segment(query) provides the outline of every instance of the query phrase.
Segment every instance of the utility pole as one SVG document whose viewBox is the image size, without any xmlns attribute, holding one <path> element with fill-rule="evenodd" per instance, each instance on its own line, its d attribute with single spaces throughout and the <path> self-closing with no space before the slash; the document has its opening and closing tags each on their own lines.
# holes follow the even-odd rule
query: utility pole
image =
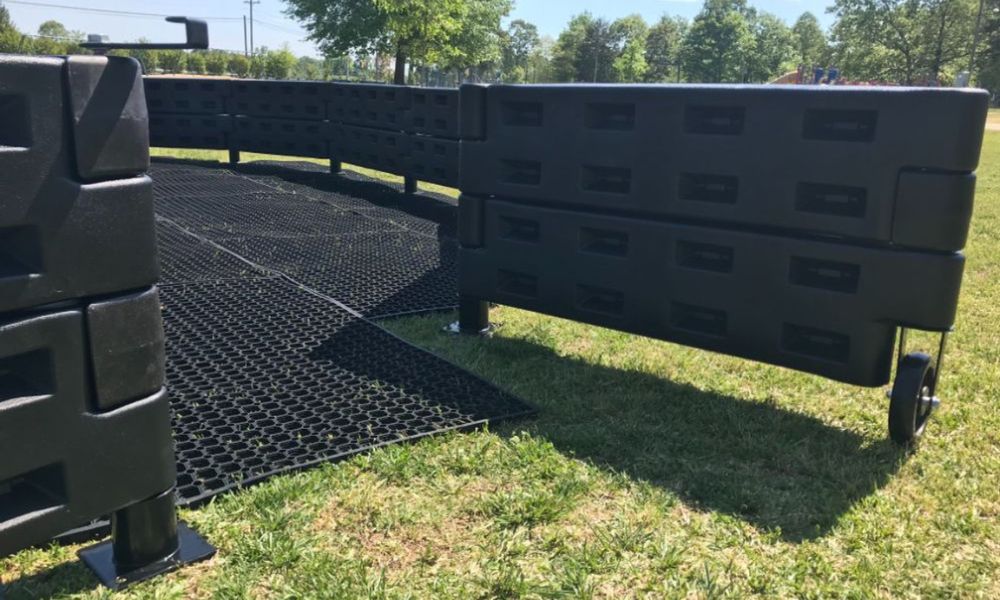
<svg viewBox="0 0 1000 600">
<path fill-rule="evenodd" d="M 255 4 L 260 4 L 262 0 L 244 0 L 244 3 L 250 5 L 249 18 L 250 23 L 249 30 L 250 56 L 253 57 L 255 52 L 254 39 L 254 29 L 253 8 Z"/>
<path fill-rule="evenodd" d="M 247 33 L 247 19 L 245 14 L 243 17 L 243 30 L 244 36 L 245 56 L 249 59 L 249 51 Z"/>
</svg>

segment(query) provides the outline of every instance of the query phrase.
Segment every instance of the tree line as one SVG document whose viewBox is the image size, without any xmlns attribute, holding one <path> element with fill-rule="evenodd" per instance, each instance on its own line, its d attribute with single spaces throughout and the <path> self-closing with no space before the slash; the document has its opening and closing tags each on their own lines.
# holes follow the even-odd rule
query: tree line
<svg viewBox="0 0 1000 600">
<path fill-rule="evenodd" d="M 900 84 L 952 84 L 963 71 L 971 71 L 973 83 L 1000 93 L 1000 0 L 830 0 L 834 24 L 825 31 L 815 16 L 806 12 L 790 26 L 778 17 L 750 6 L 746 0 L 707 0 L 692 21 L 666 15 L 650 24 L 637 14 L 610 21 L 586 12 L 573 16 L 556 38 L 541 35 L 535 25 L 521 19 L 502 24 L 513 7 L 513 0 L 286 0 L 287 14 L 301 23 L 326 58 L 295 57 L 287 48 L 255 50 L 253 58 L 231 52 L 134 51 L 150 71 L 275 78 L 393 80 L 399 83 L 449 85 L 463 81 L 510 82 L 667 82 L 764 83 L 796 69 L 835 66 L 848 80 Z M 65 53 L 78 50 L 82 35 L 50 20 L 31 36 L 18 31 L 0 6 L 0 52 Z"/>
</svg>

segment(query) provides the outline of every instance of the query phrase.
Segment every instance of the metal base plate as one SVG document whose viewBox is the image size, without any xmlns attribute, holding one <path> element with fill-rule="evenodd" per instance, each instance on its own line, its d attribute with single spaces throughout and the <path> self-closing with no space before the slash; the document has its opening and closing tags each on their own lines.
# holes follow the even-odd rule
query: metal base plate
<svg viewBox="0 0 1000 600">
<path fill-rule="evenodd" d="M 466 334 L 466 332 L 462 331 L 459 321 L 454 321 L 443 327 L 442 331 L 446 333 L 455 335 Z M 487 338 L 492 337 L 496 329 L 493 323 L 490 323 L 487 327 L 475 333 L 468 333 L 468 335 L 476 335 Z"/>
<path fill-rule="evenodd" d="M 114 561 L 113 556 L 112 544 L 110 540 L 82 550 L 78 554 L 80 558 L 94 573 L 103 585 L 112 590 L 119 590 L 128 586 L 177 569 L 185 565 L 205 560 L 213 556 L 217 550 L 184 523 L 178 523 L 179 550 L 171 556 L 131 571 L 120 571 Z"/>
</svg>

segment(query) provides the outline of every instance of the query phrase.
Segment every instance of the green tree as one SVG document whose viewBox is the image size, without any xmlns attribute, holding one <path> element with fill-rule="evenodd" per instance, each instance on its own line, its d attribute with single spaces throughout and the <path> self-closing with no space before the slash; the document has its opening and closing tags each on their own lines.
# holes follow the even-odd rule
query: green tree
<svg viewBox="0 0 1000 600">
<path fill-rule="evenodd" d="M 799 63 L 807 67 L 824 66 L 828 60 L 829 50 L 826 36 L 820 26 L 817 18 L 811 12 L 805 12 L 797 20 L 792 28 L 795 58 Z"/>
<path fill-rule="evenodd" d="M 518 19 L 511 22 L 502 36 L 502 55 L 501 68 L 505 81 L 522 82 L 527 80 L 531 57 L 541 43 L 540 37 L 536 26 L 523 20 Z"/>
<path fill-rule="evenodd" d="M 284 45 L 280 50 L 264 52 L 264 73 L 267 78 L 274 79 L 288 79 L 297 61 L 296 57 L 292 54 L 287 45 Z"/>
<path fill-rule="evenodd" d="M 229 53 L 217 50 L 211 50 L 205 56 L 205 63 L 207 73 L 212 75 L 219 76 L 226 74 L 229 63 L 230 57 Z"/>
<path fill-rule="evenodd" d="M 794 68 L 792 63 L 795 54 L 793 33 L 778 17 L 766 12 L 753 15 L 751 25 L 754 41 L 753 51 L 746 55 L 746 69 L 743 82 L 767 82 L 786 71 Z"/>
<path fill-rule="evenodd" d="M 159 63 L 161 68 L 168 73 L 180 73 L 184 71 L 187 65 L 187 54 L 181 50 L 164 50 L 159 55 Z"/>
<path fill-rule="evenodd" d="M 572 17 L 567 27 L 559 36 L 553 48 L 551 65 L 554 81 L 569 82 L 587 80 L 586 76 L 580 79 L 577 69 L 578 57 L 581 53 L 588 29 L 595 20 L 590 13 L 586 12 Z"/>
<path fill-rule="evenodd" d="M 192 52 L 187 55 L 186 70 L 191 73 L 196 74 L 205 74 L 207 69 L 207 63 L 205 54 L 201 52 Z"/>
<path fill-rule="evenodd" d="M 86 37 L 80 32 L 71 31 L 66 28 L 63 24 L 55 20 L 48 20 L 39 25 L 37 34 L 40 36 L 52 38 L 60 38 L 80 42 Z"/>
<path fill-rule="evenodd" d="M 227 68 L 230 73 L 237 77 L 246 78 L 250 75 L 250 60 L 245 55 L 237 53 L 229 55 Z"/>
<path fill-rule="evenodd" d="M 31 51 L 25 47 L 30 47 L 30 39 L 23 35 L 16 27 L 12 21 L 6 7 L 0 5 L 0 53 L 19 53 Z"/>
<path fill-rule="evenodd" d="M 309 38 L 317 42 L 325 55 L 392 53 L 395 58 L 394 82 L 404 84 L 407 60 L 471 66 L 499 55 L 500 19 L 511 11 L 512 0 L 288 0 L 287 14 L 302 22 L 309 33 Z"/>
<path fill-rule="evenodd" d="M 755 50 L 754 35 L 748 20 L 749 10 L 744 0 L 706 0 L 702 9 L 694 19 L 682 45 L 681 60 L 689 81 L 710 83 L 725 82 L 740 82 L 744 80 L 746 56 Z"/>
<path fill-rule="evenodd" d="M 952 76 L 955 70 L 966 67 L 962 63 L 968 56 L 978 4 L 977 0 L 837 0 L 829 10 L 838 17 L 831 31 L 834 47 L 833 58 L 848 76 L 855 78 L 883 79 L 909 84 L 928 78 L 933 79 Z"/>
<path fill-rule="evenodd" d="M 680 50 L 688 24 L 683 19 L 664 16 L 656 24 L 651 27 L 646 38 L 646 53 L 645 58 L 647 65 L 646 80 L 650 82 L 664 82 L 671 79 L 680 80 Z"/>
<path fill-rule="evenodd" d="M 328 73 L 324 61 L 310 57 L 299 57 L 292 69 L 290 77 L 296 80 L 301 80 L 318 81 L 328 79 L 325 74 Z"/>
<path fill-rule="evenodd" d="M 634 14 L 615 21 L 610 28 L 611 38 L 615 41 L 617 48 L 617 55 L 614 59 L 612 64 L 615 75 L 615 81 L 629 83 L 639 82 L 643 80 L 648 69 L 648 65 L 645 58 L 647 38 L 650 29 L 640 15 Z"/>
<path fill-rule="evenodd" d="M 126 53 L 140 62 L 146 72 L 152 72 L 159 68 L 159 56 L 161 51 L 148 49 L 132 49 Z M 140 38 L 136 41 L 140 43 L 149 43 L 149 40 L 145 38 Z"/>
</svg>

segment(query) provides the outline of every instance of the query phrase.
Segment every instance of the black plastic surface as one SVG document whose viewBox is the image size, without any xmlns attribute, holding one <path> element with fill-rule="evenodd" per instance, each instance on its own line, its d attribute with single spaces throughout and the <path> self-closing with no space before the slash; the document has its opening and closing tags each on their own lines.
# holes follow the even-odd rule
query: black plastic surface
<svg viewBox="0 0 1000 600">
<path fill-rule="evenodd" d="M 227 100 L 227 113 L 235 115 L 243 115 L 270 118 L 322 121 L 326 119 L 327 113 L 326 105 L 329 94 L 329 85 L 321 82 L 233 80 L 231 84 L 231 95 Z"/>
<path fill-rule="evenodd" d="M 428 208 L 426 215 L 379 205 L 382 196 L 349 196 L 324 190 L 324 185 L 341 179 L 333 175 L 282 169 L 273 176 L 255 175 L 253 179 L 192 166 L 190 180 L 182 184 L 178 171 L 160 171 L 160 163 L 154 163 L 153 177 L 157 180 L 157 211 L 161 217 L 271 271 L 287 275 L 367 316 L 373 317 L 452 308 L 457 304 L 457 245 L 453 233 L 446 236 L 439 223 L 455 220 L 455 207 L 426 197 L 419 201 Z M 165 282 L 227 279 L 254 271 L 253 267 L 205 243 L 173 246 L 174 239 L 161 238 L 160 249 Z M 161 236 L 177 237 L 176 227 L 162 226 Z M 385 196 L 395 199 L 400 196 L 389 189 Z M 292 180 L 314 178 L 311 185 Z M 254 164 L 239 168 L 254 173 Z M 229 195 L 236 188 L 241 193 Z"/>
<path fill-rule="evenodd" d="M 144 77 L 145 92 L 149 114 L 200 114 L 215 115 L 227 113 L 226 99 L 231 93 L 231 80 L 223 79 L 176 77 Z"/>
<path fill-rule="evenodd" d="M 330 157 L 328 141 L 328 123 L 321 121 L 264 118 L 243 116 L 238 116 L 233 119 L 234 129 L 231 140 L 230 148 L 238 150 L 284 155 L 326 158 Z"/>
<path fill-rule="evenodd" d="M 903 170 L 929 170 L 966 181 L 978 162 L 988 98 L 982 90 L 787 86 L 499 86 L 486 88 L 487 115 L 484 140 L 463 142 L 461 188 L 465 193 L 489 195 L 636 214 L 649 214 L 813 232 L 884 242 L 892 240 L 894 210 L 904 207 L 909 195 L 897 195 L 897 181 Z M 920 204 L 925 221 L 932 223 L 967 214 L 967 198 L 963 195 Z M 935 240 L 911 240 L 920 248 L 957 250 L 969 222 L 960 227 L 952 226 Z"/>
<path fill-rule="evenodd" d="M 330 155 L 332 159 L 395 174 L 405 174 L 407 166 L 406 162 L 409 151 L 410 137 L 401 132 L 346 125 L 330 125 Z"/>
<path fill-rule="evenodd" d="M 84 332 L 84 314 L 78 310 L 68 310 L 0 324 L 0 454 L 5 458 L 0 463 L 0 556 L 41 541 L 172 486 L 175 475 L 167 397 L 163 391 L 107 412 L 95 414 L 87 374 L 87 342 Z"/>
<path fill-rule="evenodd" d="M 151 180 L 145 176 L 87 184 L 79 184 L 55 174 L 39 180 L 34 176 L 38 169 L 25 161 L 7 161 L 0 153 L 0 163 L 17 164 L 17 178 L 0 177 L 0 312 L 25 308 L 77 297 L 92 296 L 153 285 L 157 278 Z"/>
<path fill-rule="evenodd" d="M 411 137 L 409 141 L 409 151 L 406 160 L 406 173 L 417 179 L 456 188 L 459 184 L 459 142 L 455 140 L 446 140 L 421 135 Z"/>
<path fill-rule="evenodd" d="M 73 127 L 72 134 L 77 170 L 81 179 L 89 181 L 129 176 L 145 172 L 149 166 L 149 129 L 146 100 L 144 95 L 141 66 L 135 59 L 125 57 L 87 56 L 71 56 L 67 58 L 67 88 Z M 42 119 L 49 115 L 35 116 Z"/>
<path fill-rule="evenodd" d="M 232 130 L 233 122 L 229 115 L 199 115 L 154 113 L 149 116 L 150 146 L 157 147 L 219 149 L 229 149 L 228 136 Z"/>
<path fill-rule="evenodd" d="M 887 383 L 896 324 L 931 330 L 948 330 L 954 320 L 965 258 L 958 254 L 929 254 L 679 224 L 548 209 L 490 199 L 486 202 L 482 248 L 463 248 L 460 253 L 460 290 L 462 294 L 816 373 L 845 382 L 871 386 Z"/>
<path fill-rule="evenodd" d="M 459 139 L 459 89 L 431 88 L 410 88 L 410 106 L 406 115 L 405 128 L 407 132 L 447 138 Z"/>
<path fill-rule="evenodd" d="M 347 456 L 370 448 L 529 412 L 525 405 L 454 366 L 405 343 L 330 302 L 279 278 L 166 286 L 162 291 L 167 339 L 167 379 L 171 390 L 178 464 L 178 491 L 184 503 L 195 503 L 237 485 L 247 485 L 269 475 Z"/>
<path fill-rule="evenodd" d="M 396 131 L 403 131 L 405 123 L 405 112 L 410 106 L 410 88 L 405 86 L 343 83 L 328 84 L 330 102 L 328 115 L 331 122 Z"/>
<path fill-rule="evenodd" d="M 155 288 L 146 291 L 90 304 L 86 310 L 96 407 L 96 411 L 107 411 L 139 398 L 153 394 L 164 385 L 164 342 L 159 297 Z"/>
</svg>

